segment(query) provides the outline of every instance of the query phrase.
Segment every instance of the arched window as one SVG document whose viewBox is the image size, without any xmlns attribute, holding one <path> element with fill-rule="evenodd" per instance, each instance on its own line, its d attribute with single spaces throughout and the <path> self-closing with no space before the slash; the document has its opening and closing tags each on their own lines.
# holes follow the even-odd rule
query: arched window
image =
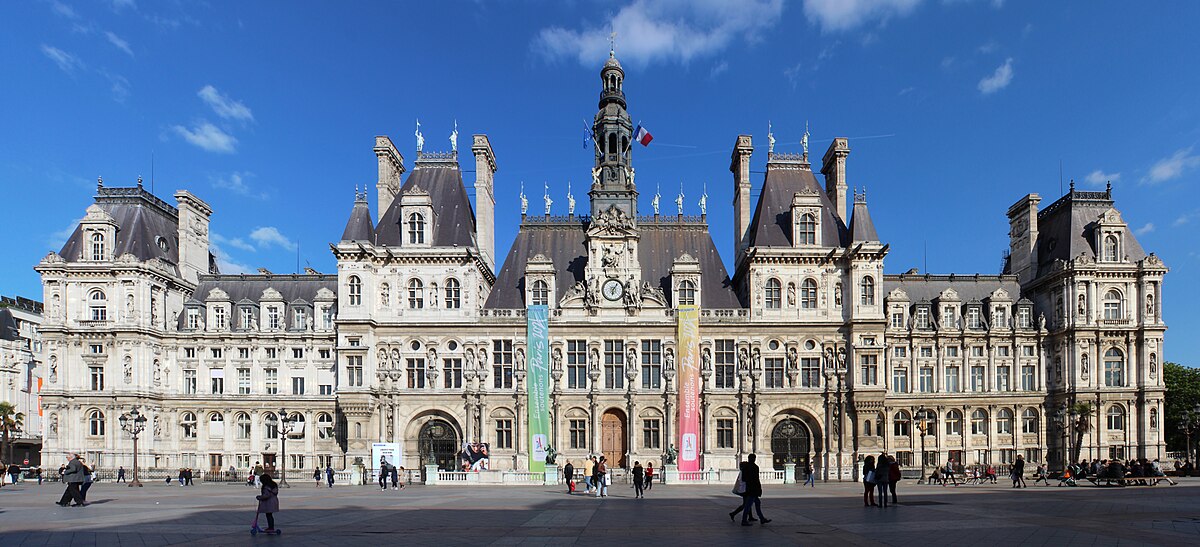
<svg viewBox="0 0 1200 547">
<path fill-rule="evenodd" d="M 461 286 L 459 281 L 454 278 L 448 278 L 445 282 L 444 290 L 445 304 L 445 309 L 457 309 L 461 308 Z"/>
<path fill-rule="evenodd" d="M 92 436 L 101 437 L 105 435 L 105 415 L 101 410 L 95 409 L 90 412 L 88 416 L 89 430 L 89 435 Z"/>
<path fill-rule="evenodd" d="M 180 421 L 180 425 L 182 432 L 182 437 L 185 439 L 195 439 L 197 436 L 197 422 L 196 415 L 191 412 L 186 412 L 181 415 Z"/>
<path fill-rule="evenodd" d="M 1107 292 L 1104 299 L 1104 319 L 1117 320 L 1122 319 L 1122 311 L 1123 305 L 1121 292 L 1114 289 Z"/>
<path fill-rule="evenodd" d="M 218 438 L 223 437 L 224 425 L 224 417 L 219 412 L 215 412 L 209 415 L 209 430 L 208 434 L 210 438 Z"/>
<path fill-rule="evenodd" d="M 380 297 L 379 306 L 382 308 L 388 308 L 390 305 L 390 287 L 388 283 L 385 282 L 380 284 Z"/>
<path fill-rule="evenodd" d="M 870 276 L 864 276 L 860 283 L 860 305 L 875 305 L 875 284 L 873 278 Z"/>
<path fill-rule="evenodd" d="M 549 295 L 548 284 L 542 280 L 536 280 L 533 284 L 531 291 L 531 305 L 548 305 Z"/>
<path fill-rule="evenodd" d="M 811 279 L 806 279 L 802 282 L 801 289 L 801 308 L 806 309 L 817 309 L 817 284 L 815 280 Z"/>
<path fill-rule="evenodd" d="M 780 309 L 782 300 L 782 290 L 780 281 L 775 278 L 770 278 L 766 284 L 764 298 L 764 304 L 766 309 Z"/>
<path fill-rule="evenodd" d="M 872 423 L 871 420 L 865 420 L 863 424 L 863 436 L 871 436 L 873 433 Z"/>
<path fill-rule="evenodd" d="M 318 437 L 321 439 L 330 439 L 334 438 L 334 424 L 332 416 L 327 413 L 320 413 L 317 417 L 317 427 Z"/>
<path fill-rule="evenodd" d="M 348 294 L 349 300 L 348 305 L 355 306 L 361 305 L 362 297 L 362 284 L 360 278 L 352 275 L 348 279 Z"/>
<path fill-rule="evenodd" d="M 1038 412 L 1032 408 L 1028 408 L 1022 412 L 1022 432 L 1025 434 L 1037 434 L 1039 429 L 1039 421 Z"/>
<path fill-rule="evenodd" d="M 105 321 L 107 318 L 107 303 L 105 293 L 99 289 L 93 289 L 89 294 L 89 301 L 90 319 L 94 321 Z"/>
<path fill-rule="evenodd" d="M 696 304 L 696 287 L 694 282 L 690 280 L 682 280 L 679 286 L 679 305 L 692 305 Z"/>
<path fill-rule="evenodd" d="M 608 136 L 608 154 L 618 154 L 617 141 L 617 137 L 615 133 L 610 133 Z"/>
<path fill-rule="evenodd" d="M 898 437 L 911 435 L 911 423 L 909 414 L 905 411 L 901 410 L 893 415 L 893 434 Z"/>
<path fill-rule="evenodd" d="M 973 435 L 986 435 L 988 432 L 988 417 L 986 411 L 978 409 L 971 414 L 971 431 Z"/>
<path fill-rule="evenodd" d="M 804 213 L 801 217 L 798 227 L 798 244 L 805 245 L 812 245 L 816 244 L 816 219 L 814 215 L 810 213 Z"/>
<path fill-rule="evenodd" d="M 235 417 L 235 422 L 237 429 L 237 439 L 242 440 L 250 439 L 251 435 L 251 421 L 249 415 L 244 412 L 240 412 Z"/>
<path fill-rule="evenodd" d="M 1111 431 L 1123 431 L 1125 428 L 1125 409 L 1120 405 L 1113 404 L 1109 409 L 1107 413 L 1107 429 Z"/>
<path fill-rule="evenodd" d="M 423 308 L 423 284 L 421 280 L 414 278 L 409 281 L 408 286 L 408 307 L 411 309 L 419 309 Z"/>
<path fill-rule="evenodd" d="M 1105 385 L 1109 387 L 1122 387 L 1125 385 L 1124 380 L 1124 355 L 1122 351 L 1116 348 L 1111 348 L 1105 353 L 1104 360 Z"/>
<path fill-rule="evenodd" d="M 1014 413 L 1009 409 L 1003 408 L 998 411 L 997 420 L 997 434 L 1009 435 L 1013 433 L 1014 419 Z"/>
<path fill-rule="evenodd" d="M 267 439 L 275 439 L 279 437 L 279 421 L 277 416 L 274 413 L 268 412 L 264 414 L 263 420 L 265 437 Z"/>
<path fill-rule="evenodd" d="M 92 261 L 101 261 L 105 259 L 105 238 L 103 234 L 99 233 L 94 233 L 91 238 L 92 248 Z"/>
<path fill-rule="evenodd" d="M 947 412 L 946 417 L 946 435 L 962 435 L 963 416 L 959 410 L 953 409 Z"/>
<path fill-rule="evenodd" d="M 425 241 L 425 221 L 423 216 L 419 213 L 411 213 L 408 218 L 408 242 L 411 244 L 423 244 Z"/>
<path fill-rule="evenodd" d="M 1110 262 L 1115 262 L 1118 260 L 1119 246 L 1118 238 L 1114 235 L 1111 234 L 1104 237 L 1103 260 Z"/>
</svg>

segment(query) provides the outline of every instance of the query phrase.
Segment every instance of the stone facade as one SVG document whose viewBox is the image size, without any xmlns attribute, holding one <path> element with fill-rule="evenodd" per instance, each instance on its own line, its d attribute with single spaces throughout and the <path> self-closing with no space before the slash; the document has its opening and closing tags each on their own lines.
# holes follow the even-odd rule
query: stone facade
<svg viewBox="0 0 1200 547">
<path fill-rule="evenodd" d="M 0 401 L 9 402 L 16 406 L 16 411 L 24 415 L 23 426 L 20 432 L 12 432 L 9 437 L 12 444 L 12 460 L 21 465 L 27 459 L 32 466 L 39 464 L 43 424 L 38 407 L 38 391 L 46 372 L 41 361 L 42 343 L 38 328 L 41 321 L 42 303 L 22 298 L 0 297 Z M 8 462 L 9 455 L 6 451 L 0 458 Z"/>
<path fill-rule="evenodd" d="M 922 445 L 930 462 L 1009 463 L 1019 454 L 1032 461 L 1061 462 L 1064 439 L 1054 417 L 1063 402 L 1091 402 L 1097 410 L 1079 446 L 1083 456 L 1163 457 L 1161 282 L 1166 269 L 1157 257 L 1143 253 L 1112 203 L 1111 193 L 1071 192 L 1041 212 L 1034 194 L 1011 207 L 1012 247 L 1003 275 L 884 275 L 887 250 L 870 219 L 865 194 L 847 196 L 849 141 L 837 138 L 823 157 L 819 183 L 807 155 L 769 153 L 760 199 L 751 201 L 753 138 L 738 135 L 732 155 L 735 222 L 733 272 L 728 274 L 703 217 L 668 215 L 639 215 L 622 69 L 614 57 L 602 68 L 589 215 L 550 216 L 522 213 L 519 233 L 507 257 L 497 256 L 493 240 L 495 156 L 486 135 L 473 137 L 475 208 L 468 198 L 457 154 L 418 150 L 411 173 L 388 137 L 374 139 L 379 166 L 377 214 L 372 220 L 366 193 L 357 194 L 342 240 L 330 247 L 339 264 L 335 275 L 219 275 L 206 251 L 209 206 L 184 191 L 172 207 L 138 188 L 102 188 L 71 242 L 39 263 L 47 303 L 45 359 L 60 371 L 42 394 L 49 421 L 45 456 L 79 450 L 103 466 L 128 465 L 131 445 L 116 425 L 118 415 L 137 404 L 152 417 L 141 451 L 157 467 L 224 468 L 283 458 L 276 425 L 280 409 L 305 424 L 288 441 L 288 469 L 371 464 L 372 442 L 397 442 L 410 469 L 432 460 L 450 469 L 463 442 L 489 443 L 492 469 L 528 467 L 525 309 L 536 303 L 550 306 L 551 443 L 566 460 L 602 453 L 618 464 L 663 460 L 678 436 L 676 309 L 696 303 L 700 309 L 702 466 L 727 470 L 752 452 L 774 465 L 810 462 L 825 479 L 852 479 L 860 456 L 887 449 L 906 466 L 919 465 Z M 131 245 L 131 233 L 160 245 Z"/>
</svg>

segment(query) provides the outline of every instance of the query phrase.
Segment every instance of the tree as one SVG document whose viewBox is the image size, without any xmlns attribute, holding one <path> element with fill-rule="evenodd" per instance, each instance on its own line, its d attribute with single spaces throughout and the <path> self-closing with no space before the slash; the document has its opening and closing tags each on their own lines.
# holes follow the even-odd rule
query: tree
<svg viewBox="0 0 1200 547">
<path fill-rule="evenodd" d="M 1186 437 L 1182 425 L 1186 413 L 1200 404 L 1200 369 L 1194 368 L 1171 362 L 1165 362 L 1163 368 L 1164 380 L 1166 389 L 1164 422 L 1166 434 L 1167 447 L 1168 451 L 1183 451 Z M 1193 443 L 1196 439 L 1196 432 L 1192 432 Z"/>
<path fill-rule="evenodd" d="M 1088 402 L 1077 402 L 1070 405 L 1067 410 L 1067 419 L 1072 421 L 1070 428 L 1073 445 L 1071 457 L 1071 461 L 1078 461 L 1082 445 L 1084 435 L 1091 429 L 1091 422 L 1090 418 L 1093 411 L 1093 406 Z"/>
<path fill-rule="evenodd" d="M 10 442 L 10 437 L 11 433 L 18 433 L 23 430 L 25 414 L 17 412 L 14 404 L 7 402 L 0 402 L 0 428 L 3 434 L 3 449 L 0 454 L 7 454 L 6 461 L 12 463 L 12 448 Z"/>
</svg>

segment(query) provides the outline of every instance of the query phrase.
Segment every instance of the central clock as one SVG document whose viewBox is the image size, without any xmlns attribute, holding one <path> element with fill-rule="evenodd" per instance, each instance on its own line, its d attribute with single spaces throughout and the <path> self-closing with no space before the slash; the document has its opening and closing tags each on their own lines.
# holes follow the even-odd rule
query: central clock
<svg viewBox="0 0 1200 547">
<path fill-rule="evenodd" d="M 602 293 L 605 298 L 611 301 L 617 301 L 623 296 L 624 288 L 621 282 L 616 279 L 609 279 L 602 285 Z"/>
</svg>

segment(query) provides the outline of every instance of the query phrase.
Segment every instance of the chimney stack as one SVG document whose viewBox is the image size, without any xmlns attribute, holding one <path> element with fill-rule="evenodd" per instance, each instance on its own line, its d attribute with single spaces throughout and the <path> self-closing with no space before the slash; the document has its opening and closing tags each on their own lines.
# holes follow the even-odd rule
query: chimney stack
<svg viewBox="0 0 1200 547">
<path fill-rule="evenodd" d="M 374 151 L 377 155 L 378 163 L 377 204 L 377 223 L 391 206 L 395 196 L 399 194 L 401 176 L 405 171 L 402 156 L 395 147 L 388 136 L 376 136 Z"/>
<path fill-rule="evenodd" d="M 178 219 L 177 229 L 178 243 L 178 266 L 182 277 L 192 283 L 197 283 L 199 275 L 209 273 L 209 226 L 212 210 L 209 205 L 189 192 L 181 190 L 173 194 L 177 201 Z"/>
<path fill-rule="evenodd" d="M 495 157 L 488 138 L 485 134 L 473 135 L 472 151 L 476 160 L 475 189 L 476 223 L 476 235 L 480 253 L 485 263 L 495 272 L 495 250 L 494 217 L 495 201 L 493 189 L 494 177 L 497 167 Z"/>
<path fill-rule="evenodd" d="M 751 203 L 750 158 L 753 152 L 752 137 L 748 135 L 738 135 L 731 158 L 730 170 L 733 174 L 735 184 L 733 206 L 734 210 L 735 252 L 739 256 L 748 249 L 748 231 L 751 218 Z"/>
<path fill-rule="evenodd" d="M 1041 200 L 1040 196 L 1035 193 L 1026 196 L 1010 207 L 1007 213 L 1010 224 L 1010 249 L 1008 269 L 1008 273 L 1017 275 L 1019 283 L 1023 285 L 1032 279 L 1036 274 L 1036 268 L 1038 260 L 1036 246 L 1038 235 L 1038 206 Z"/>
<path fill-rule="evenodd" d="M 825 178 L 827 196 L 834 206 L 835 212 L 844 224 L 849 224 L 849 219 L 847 215 L 847 206 L 846 159 L 850 152 L 847 138 L 840 137 L 834 139 L 829 148 L 823 157 L 823 165 L 821 171 Z"/>
</svg>

